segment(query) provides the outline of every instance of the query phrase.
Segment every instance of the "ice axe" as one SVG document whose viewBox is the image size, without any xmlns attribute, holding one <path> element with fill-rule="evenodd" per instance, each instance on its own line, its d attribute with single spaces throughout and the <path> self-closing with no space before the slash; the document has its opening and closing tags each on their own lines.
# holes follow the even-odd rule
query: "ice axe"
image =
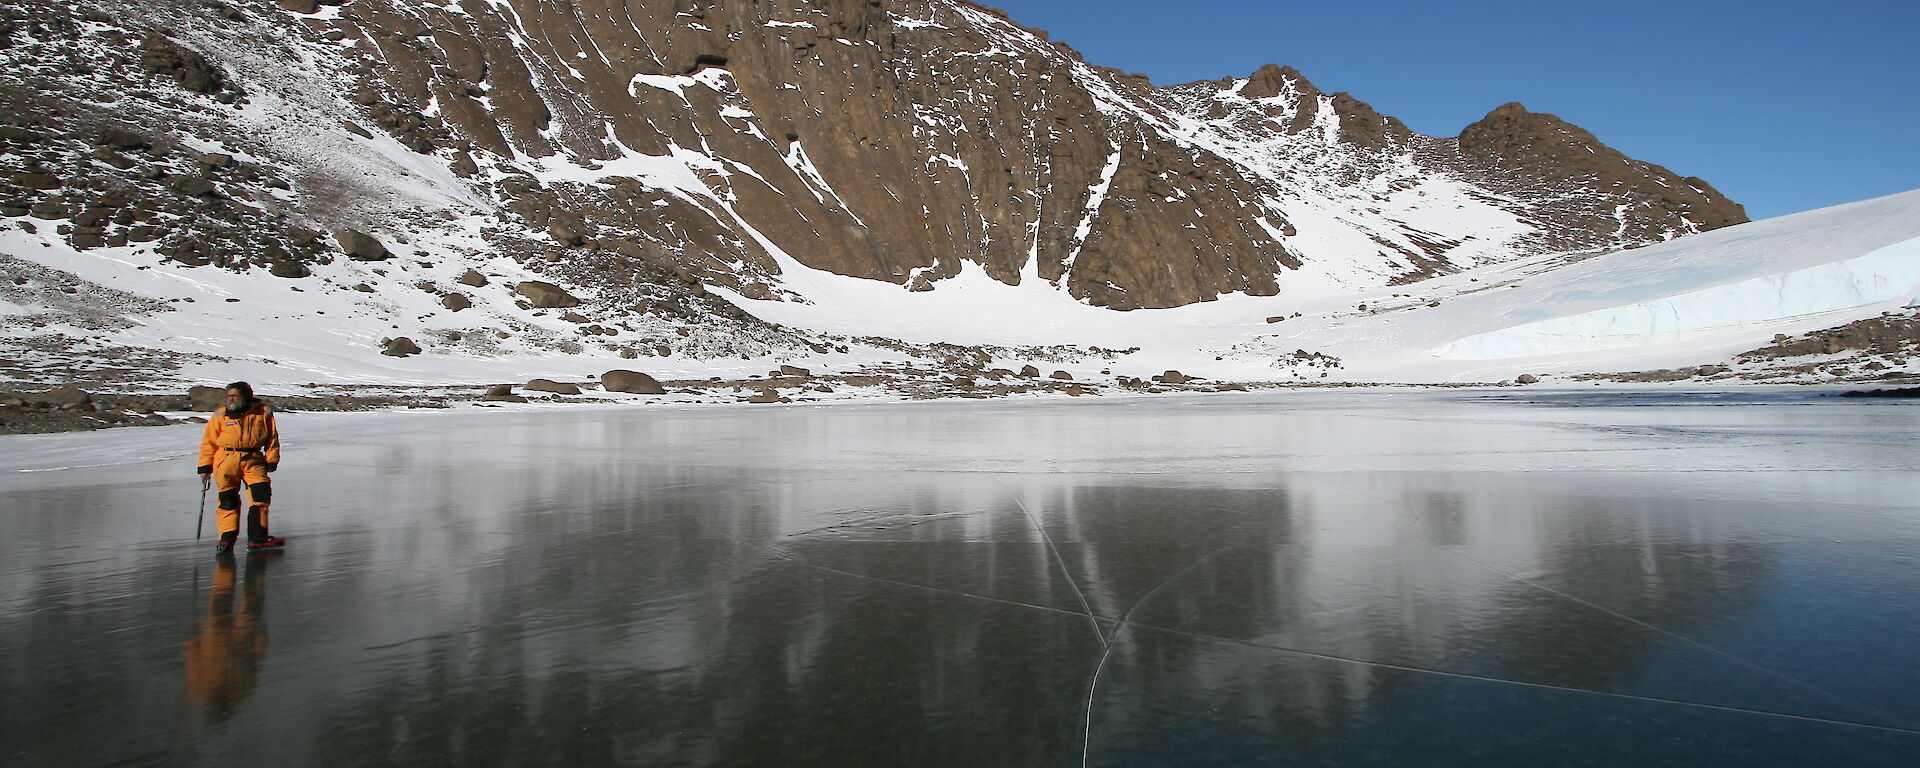
<svg viewBox="0 0 1920 768">
<path fill-rule="evenodd" d="M 209 478 L 203 474 L 202 479 L 202 493 L 200 498 L 199 511 L 196 526 L 196 541 L 201 540 L 204 523 L 205 504 L 210 483 Z"/>
</svg>

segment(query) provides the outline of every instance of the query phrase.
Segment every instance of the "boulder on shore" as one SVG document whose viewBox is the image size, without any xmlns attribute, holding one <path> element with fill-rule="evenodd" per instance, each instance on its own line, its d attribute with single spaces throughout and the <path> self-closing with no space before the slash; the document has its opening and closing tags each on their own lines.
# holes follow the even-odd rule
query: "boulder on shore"
<svg viewBox="0 0 1920 768">
<path fill-rule="evenodd" d="M 550 380 L 542 378 L 536 378 L 523 385 L 522 390 L 535 391 L 569 395 L 581 394 L 581 389 L 575 384 Z"/>
<path fill-rule="evenodd" d="M 654 378 L 646 374 L 629 370 L 617 369 L 608 371 L 602 375 L 601 379 L 604 390 L 611 392 L 654 395 L 666 394 L 664 387 Z"/>
<path fill-rule="evenodd" d="M 209 412 L 224 406 L 225 400 L 225 390 L 218 387 L 197 385 L 190 388 L 187 394 L 192 411 Z"/>
<path fill-rule="evenodd" d="M 499 384 L 489 387 L 480 400 L 487 402 L 501 402 L 524 403 L 529 401 L 524 397 L 512 393 L 513 386 L 509 384 Z"/>
<path fill-rule="evenodd" d="M 75 387 L 65 386 L 48 391 L 29 395 L 24 398 L 32 404 L 42 408 L 77 409 L 90 404 L 92 400 L 91 394 Z"/>
</svg>

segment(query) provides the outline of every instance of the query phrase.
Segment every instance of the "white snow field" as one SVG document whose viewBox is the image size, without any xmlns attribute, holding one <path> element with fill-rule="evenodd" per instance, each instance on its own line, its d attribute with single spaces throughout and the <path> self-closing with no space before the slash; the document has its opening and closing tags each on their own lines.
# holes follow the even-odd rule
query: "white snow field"
<svg viewBox="0 0 1920 768">
<path fill-rule="evenodd" d="M 1359 288 L 1335 265 L 1315 265 L 1284 277 L 1277 297 L 1232 296 L 1180 308 L 1118 312 L 1082 304 L 1038 277 L 1030 262 L 1018 286 L 998 283 L 973 264 L 925 293 L 808 268 L 770 243 L 784 287 L 805 301 L 758 301 L 717 291 L 765 320 L 820 332 L 891 337 L 909 341 L 1014 346 L 1073 344 L 1137 350 L 1110 363 L 996 360 L 1013 368 L 1029 361 L 1091 379 L 1102 369 L 1142 377 L 1168 369 L 1225 381 L 1497 382 L 1520 375 L 1639 370 L 1720 361 L 1773 339 L 1842 324 L 1920 303 L 1920 190 L 1906 193 L 1742 225 L 1581 260 L 1552 255 L 1486 265 L 1412 285 Z M 484 255 L 475 232 L 419 236 L 411 245 L 394 245 L 404 263 L 431 251 L 476 254 L 408 265 L 394 275 L 376 275 L 368 265 L 339 261 L 299 284 L 214 269 L 151 265 L 151 255 L 123 247 L 74 251 L 46 227 L 33 234 L 16 225 L 0 228 L 0 252 L 115 289 L 172 303 L 176 310 L 139 318 L 133 328 L 103 333 L 53 324 L 43 329 L 120 344 L 228 358 L 191 364 L 180 377 L 211 382 L 245 378 L 274 390 L 306 384 L 450 384 L 560 377 L 582 379 L 615 368 L 642 368 L 660 378 L 734 376 L 766 370 L 769 359 L 669 357 L 625 361 L 603 346 L 568 354 L 528 340 L 569 338 L 576 327 L 551 313 L 518 312 L 506 291 L 475 292 L 476 306 L 457 315 L 411 284 L 424 279 L 448 283 L 471 265 L 494 275 L 499 284 L 541 277 L 504 256 Z M 405 359 L 378 355 L 380 338 L 505 326 L 517 336 L 476 353 L 445 346 Z M 898 352 L 854 345 L 848 354 L 772 354 L 775 359 L 827 371 L 906 357 Z M 1295 350 L 1338 357 L 1342 365 L 1329 369 L 1300 365 Z M 0 304 L 16 321 L 42 308 Z M 351 290 L 360 281 L 380 289 L 372 295 Z"/>
<path fill-rule="evenodd" d="M 888 284 L 844 278 L 807 268 L 782 255 L 785 285 L 811 300 L 810 304 L 735 299 L 760 317 L 794 326 L 840 333 L 884 333 L 913 340 L 1002 345 L 1093 344 L 1113 348 L 1142 347 L 1123 364 L 1144 369 L 1170 368 L 1221 379 L 1286 380 L 1292 376 L 1273 362 L 1298 348 L 1343 359 L 1333 378 L 1383 382 L 1493 381 L 1529 370 L 1542 373 L 1632 370 L 1721 359 L 1765 344 L 1777 333 L 1799 333 L 1842 324 L 1920 302 L 1920 190 L 1747 224 L 1565 264 L 1559 255 L 1491 265 L 1407 286 L 1354 291 L 1312 268 L 1283 282 L 1281 294 L 1271 297 L 1232 296 L 1180 308 L 1115 312 L 1078 303 L 1028 270 L 1017 287 L 998 283 L 974 267 L 924 293 L 908 293 Z M 1302 314 L 1271 325 L 1267 317 Z"/>
</svg>

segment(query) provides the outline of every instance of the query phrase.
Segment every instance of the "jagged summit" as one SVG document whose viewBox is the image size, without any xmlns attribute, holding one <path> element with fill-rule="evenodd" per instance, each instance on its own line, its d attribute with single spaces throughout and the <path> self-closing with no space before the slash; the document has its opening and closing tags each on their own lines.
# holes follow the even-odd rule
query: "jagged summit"
<svg viewBox="0 0 1920 768">
<path fill-rule="evenodd" d="M 1355 280 L 1418 278 L 1477 261 L 1553 248 L 1615 248 L 1727 224 L 1738 208 L 1706 190 L 1682 200 L 1623 197 L 1609 186 L 1623 176 L 1542 143 L 1557 121 L 1511 120 L 1504 108 L 1465 133 L 1455 154 L 1346 93 L 1323 94 L 1293 68 L 1269 66 L 1226 85 L 1155 88 L 1143 78 L 1088 65 L 1075 51 L 980 5 L 949 2 L 656 2 L 615 9 L 527 0 L 458 3 L 362 0 L 336 7 L 298 0 L 285 5 L 241 4 L 225 15 L 191 5 L 102 5 L 104 16 L 145 41 L 218 66 L 211 72 L 317 118 L 300 131 L 264 138 L 242 119 L 147 120 L 145 125 L 182 125 L 209 142 L 255 144 L 265 167 L 312 165 L 315 146 L 334 154 L 362 153 L 352 136 L 375 128 L 453 176 L 447 194 L 473 200 L 507 232 L 548 233 L 557 227 L 607 248 L 752 297 L 780 296 L 780 260 L 925 290 L 971 263 L 1009 284 L 1028 271 L 1086 301 L 1118 309 L 1175 306 L 1231 292 L 1274 293 L 1300 265 L 1318 262 Z M 288 217 L 313 230 L 383 228 L 379 210 L 340 206 L 298 190 Z M 1413 226 L 1389 209 L 1446 210 L 1459 198 L 1477 212 L 1450 226 Z M 1400 202 L 1407 190 L 1464 181 L 1496 194 Z M 102 112 L 172 117 L 160 94 L 138 94 Z M 1622 236 L 1613 204 L 1561 216 L 1567 195 L 1632 202 Z M 115 54 L 112 41 L 81 31 L 69 60 Z M 51 94 L 80 105 L 99 101 L 83 79 Z M 303 171 L 315 186 L 365 184 L 314 167 Z M 1263 137 L 1246 111 L 1282 120 L 1274 137 Z M 18 63 L 58 66 L 59 54 Z M 168 75 L 148 55 L 145 72 Z M 1489 231 L 1485 219 L 1515 219 Z"/>
<path fill-rule="evenodd" d="M 1268 65 L 1244 77 L 1156 87 L 1146 78 L 1087 63 L 1074 49 L 985 6 L 953 0 L 654 0 L 621 4 L 554 0 L 267 0 L 19 1 L 0 10 L 0 214 L 66 247 L 207 284 L 227 281 L 348 300 L 382 321 L 348 334 L 369 348 L 405 333 L 430 354 L 509 354 L 523 344 L 580 354 L 750 356 L 800 341 L 757 320 L 767 302 L 807 302 L 826 276 L 865 279 L 904 293 L 939 295 L 969 275 L 1113 310 L 1174 308 L 1240 295 L 1285 301 L 1417 282 L 1486 264 L 1560 253 L 1572 258 L 1667 240 L 1744 220 L 1741 209 L 1705 183 L 1623 156 L 1566 122 L 1508 104 L 1451 139 L 1423 136 L 1348 93 L 1323 93 L 1294 68 Z M 575 300 L 560 322 L 515 284 L 553 285 Z"/>
</svg>

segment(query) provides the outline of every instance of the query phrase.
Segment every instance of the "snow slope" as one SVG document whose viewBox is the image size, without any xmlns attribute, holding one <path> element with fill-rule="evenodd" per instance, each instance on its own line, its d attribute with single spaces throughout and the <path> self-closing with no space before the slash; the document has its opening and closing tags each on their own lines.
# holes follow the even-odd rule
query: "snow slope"
<svg viewBox="0 0 1920 768">
<path fill-rule="evenodd" d="M 904 293 L 887 284 L 836 277 L 782 258 L 785 285 L 812 300 L 812 304 L 734 300 L 755 314 L 782 324 L 838 333 L 885 333 L 907 339 L 978 344 L 1090 344 L 1115 348 L 1142 347 L 1125 366 L 1142 370 L 1169 367 L 1209 377 L 1250 380 L 1291 379 L 1291 366 L 1275 362 L 1298 349 L 1334 355 L 1345 365 L 1328 377 L 1365 381 L 1483 381 L 1510 378 L 1520 372 L 1554 373 L 1631 370 L 1713 361 L 1763 345 L 1777 333 L 1795 334 L 1835 326 L 1920 302 L 1920 190 L 1748 224 L 1568 263 L 1559 255 L 1491 265 L 1408 286 L 1348 291 L 1335 280 L 1294 280 L 1276 297 L 1231 296 L 1185 307 L 1119 313 L 1082 305 L 1035 279 L 1010 287 L 970 269 L 930 293 Z M 1271 325 L 1266 318 L 1298 311 L 1302 316 Z"/>
<path fill-rule="evenodd" d="M 814 271 L 775 248 L 784 286 L 808 301 L 758 301 L 714 290 L 769 322 L 827 334 L 995 346 L 1090 345 L 1133 351 L 1113 363 L 1043 364 L 1092 379 L 1104 367 L 1119 375 L 1145 376 L 1171 368 L 1210 378 L 1247 381 L 1340 380 L 1380 382 L 1496 381 L 1519 375 L 1636 370 L 1719 361 L 1765 344 L 1777 333 L 1800 334 L 1920 304 L 1920 190 L 1743 225 L 1568 263 L 1558 256 L 1489 265 L 1412 285 L 1352 292 L 1332 280 L 1298 280 L 1274 298 L 1236 295 L 1179 308 L 1118 312 L 1082 304 L 1031 272 L 1017 285 L 1002 284 L 971 264 L 932 292 L 907 292 L 892 284 Z M 633 362 L 590 347 L 574 355 L 515 339 L 464 355 L 458 347 L 404 359 L 375 355 L 378 340 L 406 319 L 452 328 L 493 315 L 485 305 L 454 316 L 425 293 L 388 282 L 375 294 L 287 286 L 267 297 L 250 277 L 223 271 L 152 269 L 114 247 L 72 251 L 57 236 L 10 227 L 0 231 L 0 251 L 113 289 L 170 302 L 176 309 L 146 316 L 131 328 L 107 332 L 67 329 L 76 339 L 97 332 L 115 344 L 211 356 L 182 370 L 184 379 L 214 381 L 248 378 L 271 387 L 309 383 L 436 384 L 523 380 L 536 376 L 582 378 L 613 368 L 641 367 L 663 377 L 731 376 L 766 370 L 766 359 L 676 357 Z M 789 360 L 827 370 L 905 356 L 856 344 L 850 351 Z M 566 333 L 570 325 L 550 316 L 516 327 L 520 337 Z M 359 265 L 339 262 L 320 276 L 336 284 L 373 277 Z M 481 267 L 509 281 L 525 274 L 505 259 Z M 1339 357 L 1337 369 L 1306 364 L 1296 350 Z M 438 266 L 440 274 L 409 274 L 448 281 L 465 263 Z M 37 307 L 5 306 L 8 316 L 31 318 Z"/>
</svg>

